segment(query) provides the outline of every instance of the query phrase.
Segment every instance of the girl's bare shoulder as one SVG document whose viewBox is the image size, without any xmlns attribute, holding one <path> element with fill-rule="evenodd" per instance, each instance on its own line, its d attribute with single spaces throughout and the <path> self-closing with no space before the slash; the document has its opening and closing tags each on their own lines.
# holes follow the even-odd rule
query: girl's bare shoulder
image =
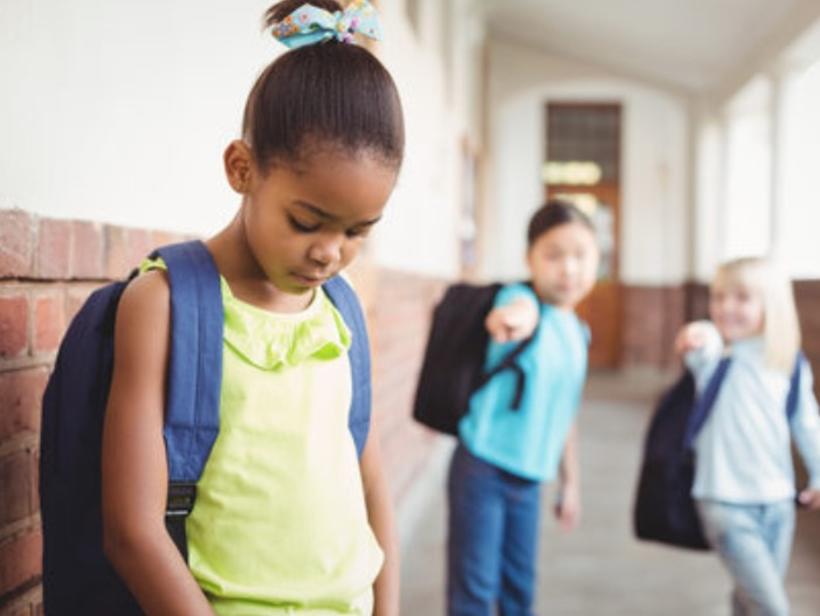
<svg viewBox="0 0 820 616">
<path fill-rule="evenodd" d="M 165 272 L 161 270 L 152 270 L 141 275 L 129 283 L 123 293 L 117 311 L 116 325 L 117 335 L 117 345 L 125 345 L 147 351 L 152 348 L 155 353 L 165 353 L 167 349 L 167 334 L 170 324 L 170 286 Z M 147 345 L 150 340 L 153 344 Z"/>
</svg>

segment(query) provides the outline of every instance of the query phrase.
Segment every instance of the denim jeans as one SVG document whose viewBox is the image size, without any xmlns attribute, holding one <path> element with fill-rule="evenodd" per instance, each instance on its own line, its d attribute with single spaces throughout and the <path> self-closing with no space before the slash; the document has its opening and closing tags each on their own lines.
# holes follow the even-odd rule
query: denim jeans
<svg viewBox="0 0 820 616">
<path fill-rule="evenodd" d="M 784 585 L 784 580 L 790 556 L 795 524 L 795 506 L 793 501 L 787 500 L 758 505 L 738 505 L 708 500 L 698 500 L 697 507 L 707 539 L 717 552 L 733 578 L 735 585 L 732 598 L 733 616 L 785 616 L 790 612 Z"/>
<path fill-rule="evenodd" d="M 449 616 L 492 616 L 497 606 L 502 616 L 531 616 L 534 596 L 535 566 L 537 552 L 541 483 L 515 476 L 475 457 L 459 444 L 452 459 L 448 482 L 449 509 L 447 607 Z"/>
</svg>

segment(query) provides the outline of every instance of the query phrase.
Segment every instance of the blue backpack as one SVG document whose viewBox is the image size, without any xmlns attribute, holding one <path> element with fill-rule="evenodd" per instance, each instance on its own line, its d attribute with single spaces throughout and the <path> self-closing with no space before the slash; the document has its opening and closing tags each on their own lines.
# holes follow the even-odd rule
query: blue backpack
<svg viewBox="0 0 820 616">
<path fill-rule="evenodd" d="M 633 515 L 634 532 L 639 539 L 664 543 L 670 545 L 698 550 L 709 550 L 691 494 L 694 477 L 694 456 L 692 448 L 697 435 L 708 418 L 731 363 L 731 357 L 725 357 L 719 363 L 700 396 L 696 395 L 696 387 L 693 375 L 687 370 L 675 384 L 664 393 L 657 405 L 646 436 Z M 800 367 L 805 358 L 800 352 L 792 375 L 786 406 L 786 413 L 790 422 L 797 409 L 800 386 Z"/>
<path fill-rule="evenodd" d="M 43 588 L 45 613 L 51 615 L 142 614 L 139 606 L 102 552 L 101 479 L 100 475 L 102 427 L 112 375 L 115 316 L 121 294 L 136 272 L 127 280 L 110 284 L 93 293 L 69 325 L 43 398 L 40 458 L 40 497 L 43 532 Z M 199 479 L 219 429 L 219 404 L 221 387 L 224 319 L 219 274 L 211 256 L 202 242 L 194 241 L 162 247 L 153 254 L 166 262 L 171 293 L 171 331 L 164 430 L 169 476 L 166 527 L 186 560 L 185 519 L 193 508 Z M 348 424 L 360 457 L 369 431 L 371 396 L 369 345 L 363 313 L 354 291 L 341 277 L 334 277 L 322 287 L 354 333 L 349 354 L 353 383 L 353 395 Z"/>
</svg>

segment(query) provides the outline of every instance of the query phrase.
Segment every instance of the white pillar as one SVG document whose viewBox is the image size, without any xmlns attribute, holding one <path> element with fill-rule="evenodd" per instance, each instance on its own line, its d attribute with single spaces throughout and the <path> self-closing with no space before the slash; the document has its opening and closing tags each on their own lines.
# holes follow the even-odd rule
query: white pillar
<svg viewBox="0 0 820 616">
<path fill-rule="evenodd" d="M 725 258 L 725 247 L 727 242 L 726 225 L 726 162 L 728 150 L 725 119 L 723 114 L 717 114 L 705 107 L 698 110 L 696 124 L 695 183 L 695 211 L 693 219 L 692 246 L 694 253 L 694 269 L 696 281 L 706 282 L 710 280 L 718 263 Z"/>
<path fill-rule="evenodd" d="M 728 184 L 730 167 L 729 162 L 730 153 L 729 140 L 729 122 L 727 109 L 723 108 L 718 116 L 717 131 L 718 140 L 717 145 L 717 167 L 716 198 L 717 206 L 713 218 L 716 229 L 715 237 L 716 243 L 714 254 L 715 258 L 714 267 L 728 258 L 729 237 L 728 222 L 729 217 L 728 204 L 729 191 Z"/>
<path fill-rule="evenodd" d="M 786 172 L 787 144 L 787 129 L 786 98 L 788 94 L 789 76 L 785 70 L 774 69 L 769 72 L 768 77 L 770 81 L 769 122 L 770 152 L 770 253 L 775 257 L 782 257 L 784 248 L 784 224 L 787 208 L 784 197 L 784 180 Z"/>
</svg>

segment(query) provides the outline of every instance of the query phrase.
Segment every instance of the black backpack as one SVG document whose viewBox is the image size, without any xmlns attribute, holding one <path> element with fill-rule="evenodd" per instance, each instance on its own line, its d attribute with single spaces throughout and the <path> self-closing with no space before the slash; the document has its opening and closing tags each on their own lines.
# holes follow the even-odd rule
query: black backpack
<svg viewBox="0 0 820 616">
<path fill-rule="evenodd" d="M 511 408 L 516 411 L 520 406 L 525 384 L 525 373 L 515 361 L 532 341 L 537 331 L 517 344 L 494 369 L 486 373 L 484 367 L 489 336 L 484 321 L 493 306 L 496 295 L 503 285 L 499 283 L 480 286 L 464 283 L 450 285 L 434 310 L 431 326 L 415 396 L 413 416 L 416 421 L 437 431 L 457 436 L 459 422 L 468 409 L 470 397 L 493 377 L 506 370 L 513 370 L 517 375 L 516 392 Z"/>
<path fill-rule="evenodd" d="M 656 407 L 646 436 L 633 515 L 633 525 L 636 536 L 640 539 L 697 550 L 709 550 L 691 492 L 693 486 L 695 465 L 693 447 L 695 438 L 707 419 L 718 395 L 720 387 L 730 366 L 731 358 L 726 356 L 719 363 L 700 396 L 696 395 L 695 379 L 688 370 L 661 397 Z M 796 411 L 800 385 L 801 353 L 792 376 L 786 407 L 787 418 L 791 419 Z"/>
</svg>

